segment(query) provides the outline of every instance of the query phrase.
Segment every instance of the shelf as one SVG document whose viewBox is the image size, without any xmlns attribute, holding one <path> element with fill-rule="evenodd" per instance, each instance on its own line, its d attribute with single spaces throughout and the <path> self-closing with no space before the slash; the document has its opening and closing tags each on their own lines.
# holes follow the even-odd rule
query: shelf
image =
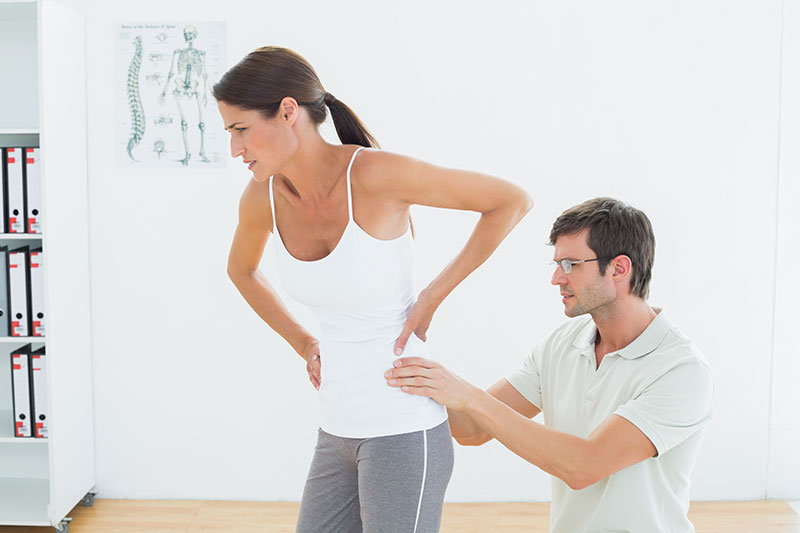
<svg viewBox="0 0 800 533">
<path fill-rule="evenodd" d="M 0 444 L 31 445 L 29 444 L 48 443 L 48 438 L 21 437 L 14 437 L 13 432 L 13 412 L 9 410 L 0 410 Z"/>
<path fill-rule="evenodd" d="M 42 240 L 42 234 L 24 233 L 20 233 L 16 234 L 12 233 L 0 233 L 0 240 Z"/>
<path fill-rule="evenodd" d="M 13 478 L 0 478 L 0 524 L 12 526 L 33 525 L 47 526 L 51 525 L 47 513 L 50 500 L 49 479 Z"/>
<path fill-rule="evenodd" d="M 46 337 L 36 336 L 30 336 L 28 337 L 0 337 L 0 344 L 16 344 L 37 343 L 46 344 Z"/>
<path fill-rule="evenodd" d="M 39 133 L 34 130 L 4 130 L 0 129 L 0 147 L 13 148 L 21 147 L 30 148 L 38 148 L 40 145 Z"/>
</svg>

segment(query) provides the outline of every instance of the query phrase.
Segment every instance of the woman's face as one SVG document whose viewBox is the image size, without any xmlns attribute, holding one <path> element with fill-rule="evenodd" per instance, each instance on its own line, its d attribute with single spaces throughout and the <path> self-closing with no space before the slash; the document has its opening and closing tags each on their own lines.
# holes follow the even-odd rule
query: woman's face
<svg viewBox="0 0 800 533">
<path fill-rule="evenodd" d="M 279 172 L 296 151 L 298 143 L 292 127 L 296 119 L 297 109 L 286 111 L 282 107 L 274 118 L 265 119 L 260 111 L 243 109 L 219 100 L 218 106 L 225 128 L 230 134 L 231 154 L 233 158 L 242 157 L 243 161 L 253 173 L 254 180 L 261 182 L 267 180 L 270 176 Z"/>
</svg>

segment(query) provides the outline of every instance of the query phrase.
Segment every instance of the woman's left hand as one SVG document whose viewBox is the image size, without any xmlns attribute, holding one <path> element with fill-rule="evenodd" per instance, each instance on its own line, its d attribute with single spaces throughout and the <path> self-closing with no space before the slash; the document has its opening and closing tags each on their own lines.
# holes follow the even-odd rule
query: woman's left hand
<svg viewBox="0 0 800 533">
<path fill-rule="evenodd" d="M 411 334 L 413 333 L 424 342 L 426 339 L 426 333 L 435 312 L 438 306 L 430 298 L 426 297 L 426 290 L 423 290 L 419 295 L 417 300 L 412 307 L 408 315 L 402 331 L 395 345 L 395 355 L 401 355 Z"/>
</svg>

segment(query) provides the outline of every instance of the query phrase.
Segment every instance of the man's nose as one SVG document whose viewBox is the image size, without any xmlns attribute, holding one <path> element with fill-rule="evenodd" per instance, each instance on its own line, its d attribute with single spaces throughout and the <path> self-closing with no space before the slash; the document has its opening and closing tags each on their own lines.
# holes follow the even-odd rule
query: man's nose
<svg viewBox="0 0 800 533">
<path fill-rule="evenodd" d="M 560 285 L 565 285 L 567 282 L 567 277 L 562 268 L 558 265 L 555 269 L 551 278 L 551 284 L 555 286 Z"/>
</svg>

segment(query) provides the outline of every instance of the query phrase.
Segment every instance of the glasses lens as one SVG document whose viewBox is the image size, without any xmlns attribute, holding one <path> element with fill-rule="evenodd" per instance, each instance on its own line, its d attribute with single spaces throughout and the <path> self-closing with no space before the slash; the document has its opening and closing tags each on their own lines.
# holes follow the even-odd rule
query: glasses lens
<svg viewBox="0 0 800 533">
<path fill-rule="evenodd" d="M 562 269 L 565 274 L 569 274 L 571 272 L 572 268 L 572 262 L 568 259 L 561 259 L 560 264 Z"/>
</svg>

